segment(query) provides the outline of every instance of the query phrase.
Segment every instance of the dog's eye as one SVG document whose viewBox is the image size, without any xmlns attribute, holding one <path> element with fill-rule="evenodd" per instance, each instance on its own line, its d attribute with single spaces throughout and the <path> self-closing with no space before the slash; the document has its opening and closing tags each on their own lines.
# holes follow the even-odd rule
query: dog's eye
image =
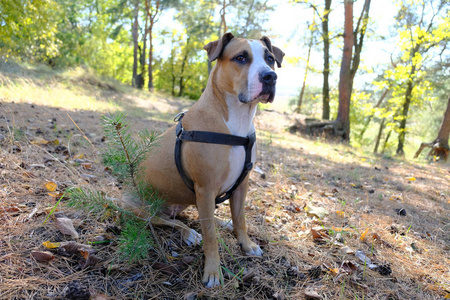
<svg viewBox="0 0 450 300">
<path fill-rule="evenodd" d="M 235 57 L 235 60 L 241 63 L 245 63 L 247 60 L 247 58 L 243 55 L 237 55 L 239 56 Z"/>
<path fill-rule="evenodd" d="M 269 63 L 273 63 L 275 60 L 273 56 L 269 55 L 267 58 L 267 60 Z"/>
</svg>

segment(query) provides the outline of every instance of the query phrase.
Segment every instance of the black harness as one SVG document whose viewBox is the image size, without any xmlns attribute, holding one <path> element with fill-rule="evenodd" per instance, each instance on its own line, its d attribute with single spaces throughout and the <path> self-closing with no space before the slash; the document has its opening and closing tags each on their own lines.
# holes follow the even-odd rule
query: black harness
<svg viewBox="0 0 450 300">
<path fill-rule="evenodd" d="M 256 134 L 254 133 L 247 137 L 243 137 L 229 134 L 203 131 L 187 131 L 183 129 L 181 121 L 186 112 L 182 112 L 175 117 L 174 121 L 178 123 L 176 127 L 175 162 L 180 175 L 186 185 L 191 191 L 195 193 L 193 181 L 188 177 L 183 169 L 182 165 L 181 150 L 182 142 L 185 141 L 205 143 L 226 145 L 235 146 L 243 146 L 245 150 L 245 158 L 244 167 L 242 172 L 233 186 L 226 192 L 216 197 L 215 203 L 219 204 L 231 197 L 233 193 L 239 186 L 253 167 L 253 163 L 251 162 L 252 150 L 254 144 L 256 140 Z"/>
</svg>

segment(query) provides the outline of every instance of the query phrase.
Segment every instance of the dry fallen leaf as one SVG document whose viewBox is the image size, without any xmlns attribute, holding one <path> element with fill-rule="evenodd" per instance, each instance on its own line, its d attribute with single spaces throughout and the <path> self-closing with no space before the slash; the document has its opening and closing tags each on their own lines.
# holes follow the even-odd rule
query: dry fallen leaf
<svg viewBox="0 0 450 300">
<path fill-rule="evenodd" d="M 356 252 L 348 246 L 343 246 L 340 250 L 341 253 L 345 255 L 353 254 Z"/>
<path fill-rule="evenodd" d="M 180 272 L 179 271 L 175 266 L 166 264 L 161 262 L 156 262 L 152 264 L 152 268 L 156 270 L 158 270 L 167 275 L 179 275 Z"/>
<path fill-rule="evenodd" d="M 61 244 L 57 242 L 58 243 L 49 242 L 51 241 L 45 241 L 47 242 L 43 242 L 43 244 L 46 248 L 51 249 L 58 248 L 62 245 Z"/>
<path fill-rule="evenodd" d="M 51 181 L 47 181 L 44 185 L 46 189 L 50 192 L 55 192 L 57 188 L 57 184 Z"/>
<path fill-rule="evenodd" d="M 327 263 L 325 263 L 323 264 L 326 270 L 333 276 L 334 276 L 338 275 L 339 271 L 339 269 L 337 268 L 333 268 L 331 264 Z"/>
<path fill-rule="evenodd" d="M 307 300 L 320 300 L 323 298 L 315 291 L 307 288 L 304 292 L 305 298 Z"/>
<path fill-rule="evenodd" d="M 337 212 L 335 213 L 341 217 L 345 217 L 345 212 L 341 211 L 335 211 Z"/>
<path fill-rule="evenodd" d="M 311 228 L 311 232 L 314 240 L 320 241 L 324 239 L 329 237 L 327 231 L 327 230 L 322 227 L 318 226 Z"/>
<path fill-rule="evenodd" d="M 61 192 L 49 192 L 48 195 L 55 198 L 59 198 L 63 196 L 65 194 Z"/>
<path fill-rule="evenodd" d="M 90 299 L 95 300 L 108 300 L 108 297 L 106 295 L 102 294 L 98 294 L 94 296 Z"/>
<path fill-rule="evenodd" d="M 364 241 L 366 238 L 368 231 L 369 233 L 369 228 L 365 228 L 367 229 L 361 234 L 360 239 L 362 241 Z"/>
<path fill-rule="evenodd" d="M 74 161 L 76 159 L 82 159 L 86 156 L 82 153 L 78 154 L 77 154 L 73 156 Z"/>
<path fill-rule="evenodd" d="M 55 223 L 56 221 L 56 226 L 57 226 L 61 233 L 72 236 L 73 238 L 77 239 L 79 236 L 78 232 L 75 229 L 73 225 L 73 223 L 71 219 L 64 217 L 58 217 L 60 218 L 56 218 Z"/>
<path fill-rule="evenodd" d="M 315 216 L 320 219 L 322 219 L 324 216 L 329 214 L 329 212 L 324 208 L 320 207 L 316 207 L 310 204 L 307 204 L 304 208 L 308 215 Z"/>
<path fill-rule="evenodd" d="M 58 253 L 64 256 L 70 256 L 76 254 L 82 254 L 78 251 L 81 249 L 88 249 L 92 248 L 91 246 L 78 243 L 75 241 L 68 241 L 66 242 L 61 242 L 60 244 L 60 248 L 58 249 Z"/>
<path fill-rule="evenodd" d="M 49 143 L 50 143 L 50 142 L 44 139 L 37 137 L 32 141 L 31 140 L 31 144 L 36 145 L 45 145 Z"/>
<path fill-rule="evenodd" d="M 50 252 L 46 251 L 31 251 L 31 255 L 37 260 L 35 261 L 42 262 L 48 262 L 54 259 L 54 255 Z"/>
</svg>

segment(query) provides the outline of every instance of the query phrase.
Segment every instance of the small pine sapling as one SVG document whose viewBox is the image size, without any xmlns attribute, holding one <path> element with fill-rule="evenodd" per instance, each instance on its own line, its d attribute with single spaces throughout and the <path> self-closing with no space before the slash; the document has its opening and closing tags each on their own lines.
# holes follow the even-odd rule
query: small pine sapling
<svg viewBox="0 0 450 300">
<path fill-rule="evenodd" d="M 159 210 L 164 200 L 160 195 L 143 181 L 139 180 L 140 164 L 145 158 L 151 148 L 155 146 L 156 134 L 145 131 L 140 132 L 137 142 L 129 132 L 129 126 L 125 121 L 125 114 L 119 113 L 112 116 L 102 116 L 102 123 L 108 143 L 103 155 L 103 162 L 122 183 L 128 197 L 139 200 L 140 205 L 139 209 L 149 217 L 145 219 L 139 217 L 130 211 L 117 204 L 118 200 L 107 197 L 105 193 L 81 188 L 72 188 L 67 191 L 70 199 L 67 205 L 86 210 L 93 214 L 108 218 L 115 212 L 119 212 L 120 221 L 123 226 L 119 239 L 119 250 L 124 258 L 132 262 L 147 258 L 149 250 L 156 244 L 160 253 L 164 259 L 163 251 L 156 237 L 154 229 L 150 221 Z"/>
<path fill-rule="evenodd" d="M 154 241 L 158 247 L 161 255 L 163 253 L 162 249 L 155 235 L 154 229 L 150 221 L 152 217 L 156 215 L 164 200 L 158 193 L 145 183 L 139 179 L 140 165 L 152 147 L 154 147 L 157 136 L 154 132 L 151 133 L 145 130 L 140 132 L 138 140 L 133 139 L 129 131 L 129 126 L 123 113 L 118 113 L 112 116 L 102 116 L 102 123 L 108 143 L 106 150 L 103 155 L 104 164 L 110 168 L 115 176 L 123 182 L 124 188 L 128 194 L 141 202 L 141 210 L 146 211 L 149 218 L 145 220 L 137 218 L 131 218 L 125 221 L 124 228 L 120 239 L 121 247 L 120 245 L 121 252 L 134 261 L 146 257 L 149 248 L 152 247 Z M 152 232 L 151 236 L 146 229 L 148 226 Z"/>
</svg>

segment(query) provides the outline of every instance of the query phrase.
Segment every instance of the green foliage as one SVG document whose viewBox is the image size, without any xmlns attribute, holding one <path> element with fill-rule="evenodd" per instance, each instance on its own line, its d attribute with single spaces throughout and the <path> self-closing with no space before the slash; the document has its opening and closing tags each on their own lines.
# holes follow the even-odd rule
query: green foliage
<svg viewBox="0 0 450 300">
<path fill-rule="evenodd" d="M 115 205 L 112 201 L 107 199 L 105 193 L 88 189 L 83 189 L 78 187 L 68 190 L 68 194 L 69 200 L 67 201 L 67 205 L 78 209 L 82 209 L 94 215 L 107 215 L 107 211 L 111 210 L 116 211 L 121 211 L 119 207 Z"/>
<path fill-rule="evenodd" d="M 135 262 L 148 257 L 148 251 L 154 247 L 154 242 L 148 229 L 145 220 L 141 220 L 132 213 L 122 209 L 113 202 L 112 199 L 108 199 L 105 193 L 88 189 L 80 188 L 73 188 L 67 191 L 69 199 L 67 205 L 78 209 L 82 209 L 97 217 L 99 216 L 103 219 L 110 217 L 115 218 L 119 213 L 122 229 L 118 238 L 119 248 L 122 258 L 131 262 Z"/>
<path fill-rule="evenodd" d="M 133 262 L 146 258 L 148 254 L 148 250 L 154 247 L 154 242 L 151 233 L 146 227 L 151 226 L 150 220 L 159 210 L 164 200 L 155 190 L 139 179 L 139 165 L 145 157 L 148 152 L 155 143 L 156 135 L 145 131 L 139 133 L 139 138 L 136 142 L 129 132 L 129 126 L 126 122 L 124 114 L 118 113 L 112 117 L 103 116 L 102 121 L 108 141 L 107 149 L 103 155 L 105 165 L 111 168 L 116 176 L 123 181 L 127 196 L 140 200 L 141 205 L 140 209 L 148 215 L 149 219 L 145 220 L 138 218 L 135 214 L 120 207 L 115 200 L 107 197 L 104 193 L 87 189 L 75 188 L 69 191 L 70 199 L 68 205 L 83 209 L 102 218 L 115 217 L 117 212 L 120 216 L 120 222 L 124 226 L 119 238 L 119 249 L 123 257 Z"/>
<path fill-rule="evenodd" d="M 151 133 L 145 130 L 140 132 L 138 141 L 134 140 L 129 132 L 129 126 L 125 120 L 126 116 L 122 113 L 117 113 L 112 116 L 102 116 L 102 126 L 103 124 L 105 134 L 108 140 L 108 146 L 103 155 L 103 160 L 105 165 L 111 168 L 113 172 L 119 179 L 124 181 L 136 188 L 139 186 L 135 178 L 139 172 L 139 166 L 147 153 L 154 147 L 157 136 L 154 132 Z"/>
<path fill-rule="evenodd" d="M 7 57 L 12 56 L 18 58 L 24 58 L 31 61 L 40 60 L 44 60 L 54 57 L 58 52 L 58 41 L 56 37 L 57 29 L 57 24 L 55 20 L 60 19 L 62 9 L 55 0 L 38 0 L 34 1 L 20 0 L 9 0 L 7 1 L 0 1 L 0 54 Z"/>
<path fill-rule="evenodd" d="M 119 251 L 122 253 L 123 257 L 131 262 L 136 262 L 140 260 L 148 258 L 148 252 L 154 247 L 154 243 L 149 230 L 146 229 L 146 222 L 136 219 L 130 219 L 125 223 L 119 238 Z"/>
</svg>

